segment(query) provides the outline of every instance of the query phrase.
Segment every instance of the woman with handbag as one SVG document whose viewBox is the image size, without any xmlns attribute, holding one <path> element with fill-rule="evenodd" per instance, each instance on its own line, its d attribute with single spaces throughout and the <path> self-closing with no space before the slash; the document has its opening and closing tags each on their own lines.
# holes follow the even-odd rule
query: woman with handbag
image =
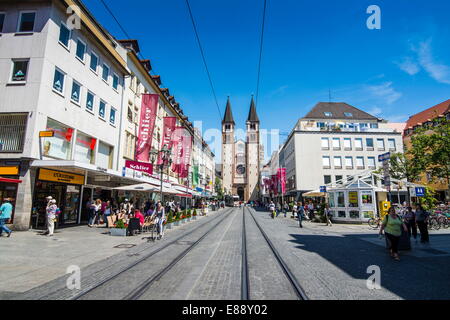
<svg viewBox="0 0 450 320">
<path fill-rule="evenodd" d="M 53 199 L 49 201 L 49 204 L 46 209 L 47 216 L 47 220 L 48 232 L 47 236 L 53 236 L 55 222 L 58 208 L 56 204 L 56 200 L 54 199 Z"/>
<path fill-rule="evenodd" d="M 406 233 L 408 230 L 402 219 L 396 214 L 394 207 L 390 207 L 387 214 L 384 219 L 381 226 L 379 234 L 381 235 L 384 229 L 385 231 L 385 235 L 389 241 L 391 246 L 390 251 L 392 257 L 397 261 L 399 261 L 398 249 L 400 238 L 402 234 L 402 227 Z"/>
</svg>

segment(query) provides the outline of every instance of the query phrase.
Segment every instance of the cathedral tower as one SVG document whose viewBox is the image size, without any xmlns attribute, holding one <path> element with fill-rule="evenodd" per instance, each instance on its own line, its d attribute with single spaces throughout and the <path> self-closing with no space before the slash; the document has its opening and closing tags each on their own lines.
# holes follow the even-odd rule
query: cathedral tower
<svg viewBox="0 0 450 320">
<path fill-rule="evenodd" d="M 226 194 L 233 194 L 234 165 L 234 148 L 235 144 L 234 131 L 235 124 L 232 113 L 231 108 L 230 100 L 228 96 L 228 98 L 225 113 L 222 123 L 222 171 L 223 187 Z"/>
<path fill-rule="evenodd" d="M 247 138 L 246 141 L 247 177 L 246 181 L 247 185 L 245 195 L 246 200 L 254 201 L 259 199 L 258 185 L 259 183 L 260 161 L 260 122 L 258 116 L 256 112 L 256 108 L 254 100 L 252 96 L 248 117 L 246 123 L 246 133 Z"/>
</svg>

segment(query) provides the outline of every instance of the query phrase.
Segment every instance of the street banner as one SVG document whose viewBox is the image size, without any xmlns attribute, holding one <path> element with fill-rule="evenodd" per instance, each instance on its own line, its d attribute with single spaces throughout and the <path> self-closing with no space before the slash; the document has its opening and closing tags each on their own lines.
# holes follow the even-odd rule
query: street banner
<svg viewBox="0 0 450 320">
<path fill-rule="evenodd" d="M 150 163 L 145 163 L 136 161 L 126 160 L 125 165 L 126 168 L 129 168 L 138 171 L 147 173 L 151 175 L 153 174 L 153 165 Z"/>
<path fill-rule="evenodd" d="M 198 165 L 194 165 L 193 168 L 193 177 L 192 182 L 193 180 L 193 186 L 198 186 L 199 182 L 199 178 L 198 173 L 199 169 Z"/>
<path fill-rule="evenodd" d="M 185 130 L 185 134 L 182 139 L 183 149 L 182 161 L 179 174 L 181 178 L 183 178 L 187 177 L 189 165 L 190 165 L 192 146 L 192 142 L 193 138 L 187 130 Z"/>
<path fill-rule="evenodd" d="M 161 150 L 165 144 L 169 150 L 172 148 L 173 144 L 172 136 L 175 130 L 176 122 L 176 117 L 164 117 L 163 120 L 163 134 L 161 144 L 161 149 L 160 147 Z M 159 165 L 162 164 L 162 156 L 159 152 L 157 164 Z"/>
<path fill-rule="evenodd" d="M 136 154 L 136 161 L 149 162 L 150 153 L 152 142 L 153 132 L 154 132 L 157 110 L 159 95 L 155 94 L 142 94 L 142 102 L 140 118 L 140 122 L 138 134 L 138 140 Z"/>
<path fill-rule="evenodd" d="M 172 164 L 172 171 L 176 173 L 180 173 L 180 169 L 182 161 L 183 153 L 183 141 L 184 131 L 187 130 L 183 127 L 176 127 L 174 132 L 172 136 L 173 141 Z"/>
<path fill-rule="evenodd" d="M 285 194 L 286 190 L 286 168 L 279 168 L 278 171 L 278 180 L 280 184 L 281 193 L 284 194 Z"/>
</svg>

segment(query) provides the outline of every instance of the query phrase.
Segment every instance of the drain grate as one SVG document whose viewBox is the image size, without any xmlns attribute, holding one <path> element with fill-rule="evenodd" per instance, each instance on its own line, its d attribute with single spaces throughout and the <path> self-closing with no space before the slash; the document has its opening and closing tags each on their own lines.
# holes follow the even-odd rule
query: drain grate
<svg viewBox="0 0 450 320">
<path fill-rule="evenodd" d="M 113 247 L 116 248 L 131 248 L 137 246 L 134 244 L 120 244 L 116 246 Z"/>
</svg>

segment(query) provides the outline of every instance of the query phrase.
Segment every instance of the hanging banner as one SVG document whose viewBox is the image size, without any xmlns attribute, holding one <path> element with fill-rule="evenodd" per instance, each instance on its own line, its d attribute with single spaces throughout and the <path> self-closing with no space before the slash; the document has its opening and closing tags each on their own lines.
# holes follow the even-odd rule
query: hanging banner
<svg viewBox="0 0 450 320">
<path fill-rule="evenodd" d="M 192 146 L 192 137 L 186 129 L 185 131 L 185 135 L 183 135 L 182 140 L 183 148 L 183 152 L 182 161 L 179 174 L 181 178 L 183 178 L 187 177 L 189 165 L 190 165 Z"/>
<path fill-rule="evenodd" d="M 152 140 L 155 124 L 157 110 L 159 95 L 155 94 L 142 94 L 142 104 L 141 108 L 140 121 L 136 154 L 136 161 L 149 162 Z"/>
<path fill-rule="evenodd" d="M 198 186 L 199 182 L 199 177 L 198 173 L 199 169 L 198 165 L 194 165 L 193 168 L 193 187 Z"/>
<path fill-rule="evenodd" d="M 281 193 L 284 194 L 285 194 L 286 190 L 286 168 L 279 168 L 278 171 L 278 180 L 280 184 Z"/>
<path fill-rule="evenodd" d="M 163 134 L 161 144 L 161 149 L 166 145 L 169 150 L 173 147 L 173 140 L 172 140 L 176 125 L 176 117 L 164 117 L 163 120 Z M 158 160 L 157 164 L 162 164 L 161 152 L 158 156 Z"/>
<path fill-rule="evenodd" d="M 172 171 L 176 173 L 179 173 L 183 154 L 183 141 L 184 127 L 176 127 L 174 132 L 172 136 L 173 138 L 172 167 Z"/>
</svg>

